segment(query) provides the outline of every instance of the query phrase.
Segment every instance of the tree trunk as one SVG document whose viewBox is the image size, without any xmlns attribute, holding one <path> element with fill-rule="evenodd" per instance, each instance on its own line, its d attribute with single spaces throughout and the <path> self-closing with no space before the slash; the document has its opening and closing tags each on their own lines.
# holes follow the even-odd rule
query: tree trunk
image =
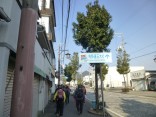
<svg viewBox="0 0 156 117">
<path fill-rule="evenodd" d="M 126 83 L 124 73 L 123 75 L 124 79 L 124 84 L 126 89 Z"/>
</svg>

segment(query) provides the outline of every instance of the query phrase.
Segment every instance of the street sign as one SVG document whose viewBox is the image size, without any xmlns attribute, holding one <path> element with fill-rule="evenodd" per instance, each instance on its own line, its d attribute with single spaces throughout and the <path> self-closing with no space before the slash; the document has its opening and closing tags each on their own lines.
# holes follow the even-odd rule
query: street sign
<svg viewBox="0 0 156 117">
<path fill-rule="evenodd" d="M 105 52 L 101 53 L 79 53 L 79 62 L 82 63 L 111 63 L 112 61 L 112 54 L 110 53 Z"/>
</svg>

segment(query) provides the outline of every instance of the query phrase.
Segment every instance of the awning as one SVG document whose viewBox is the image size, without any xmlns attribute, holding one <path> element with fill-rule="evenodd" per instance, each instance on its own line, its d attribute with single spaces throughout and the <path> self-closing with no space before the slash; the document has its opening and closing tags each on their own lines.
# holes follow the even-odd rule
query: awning
<svg viewBox="0 0 156 117">
<path fill-rule="evenodd" d="M 11 20 L 4 11 L 2 7 L 0 7 L 0 19 L 1 19 L 7 22 L 10 22 Z"/>
<path fill-rule="evenodd" d="M 39 43 L 41 47 L 47 50 L 50 50 L 50 45 L 46 34 L 45 29 L 43 26 L 39 25 L 37 25 L 37 30 L 38 38 L 37 38 Z"/>
</svg>

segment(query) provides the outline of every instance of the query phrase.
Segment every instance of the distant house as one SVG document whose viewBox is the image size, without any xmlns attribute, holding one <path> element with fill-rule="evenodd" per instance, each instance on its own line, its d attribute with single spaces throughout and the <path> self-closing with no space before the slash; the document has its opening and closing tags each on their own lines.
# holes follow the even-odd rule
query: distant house
<svg viewBox="0 0 156 117">
<path fill-rule="evenodd" d="M 124 80 L 123 75 L 119 74 L 117 71 L 115 66 L 113 67 L 109 67 L 108 73 L 105 78 L 104 82 L 104 86 L 105 88 L 118 87 L 123 87 L 124 85 L 124 83 L 126 83 L 126 86 L 131 87 L 135 90 L 147 90 L 147 87 L 145 74 L 145 70 L 143 66 L 131 66 L 130 69 L 130 73 L 124 76 L 126 77 L 125 80 L 126 82 L 124 82 Z M 91 78 L 93 87 L 95 87 L 95 73 L 94 68 L 91 72 L 91 76 L 92 76 Z M 98 85 L 100 86 L 101 81 L 99 75 L 98 78 Z"/>
</svg>

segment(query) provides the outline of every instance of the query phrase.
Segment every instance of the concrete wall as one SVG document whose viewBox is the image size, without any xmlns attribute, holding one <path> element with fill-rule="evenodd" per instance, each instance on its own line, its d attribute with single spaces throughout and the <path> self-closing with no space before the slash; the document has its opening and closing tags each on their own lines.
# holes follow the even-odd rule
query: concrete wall
<svg viewBox="0 0 156 117">
<path fill-rule="evenodd" d="M 104 83 L 105 88 L 108 84 L 109 86 L 110 87 L 122 87 L 123 85 L 124 80 L 123 75 L 121 75 L 117 72 L 116 67 L 109 67 L 108 75 L 107 73 Z M 131 72 L 139 70 L 143 70 L 145 68 L 142 66 L 137 66 L 133 67 L 134 66 L 130 67 L 130 72 Z M 128 84 L 126 85 L 130 86 L 130 79 L 131 81 L 130 73 L 128 73 L 127 76 L 124 77 L 126 77 L 125 80 Z"/>
<path fill-rule="evenodd" d="M 16 52 L 18 36 L 19 29 L 20 17 L 21 11 L 19 7 L 18 6 L 17 2 L 14 0 L 0 0 L 0 7 L 2 7 L 3 8 L 5 12 L 11 20 L 12 21 L 8 23 L 4 21 L 0 21 L 0 117 L 4 116 L 3 115 L 4 98 L 5 92 L 6 81 L 8 65 L 9 60 L 10 50 Z"/>
<path fill-rule="evenodd" d="M 8 23 L 4 22 L 0 22 L 0 28 L 1 26 L 0 35 L 0 42 L 3 42 L 8 44 L 9 45 L 10 45 L 11 50 L 16 51 L 18 38 L 19 27 L 20 19 L 21 11 L 16 1 L 14 0 L 0 0 L 0 6 L 3 7 L 4 10 L 11 20 L 12 21 Z"/>
<path fill-rule="evenodd" d="M 46 55 L 45 57 L 42 49 L 39 44 L 37 40 L 36 39 L 35 46 L 35 65 L 39 68 L 50 77 L 51 69 L 52 68 L 49 63 L 46 57 Z M 48 54 L 47 52 L 47 56 L 49 56 Z M 49 58 L 49 60 L 51 60 L 50 57 Z"/>
<path fill-rule="evenodd" d="M 123 75 L 121 75 L 117 72 L 116 67 L 116 66 L 112 67 L 109 67 L 108 73 L 105 78 L 104 83 L 104 87 L 107 87 L 109 84 L 109 87 L 123 87 L 123 83 L 121 83 L 125 81 L 124 80 Z M 135 66 L 133 67 L 134 66 L 130 67 L 130 70 L 131 72 L 139 70 L 143 70 L 145 68 L 142 66 Z M 95 71 L 93 71 L 95 70 L 91 71 L 92 81 L 92 85 L 94 88 L 95 84 Z M 126 77 L 125 79 L 127 83 L 128 80 L 128 84 L 126 85 L 130 86 L 130 79 L 131 81 L 130 72 Z M 98 83 L 100 86 L 101 81 L 99 78 Z"/>
</svg>

